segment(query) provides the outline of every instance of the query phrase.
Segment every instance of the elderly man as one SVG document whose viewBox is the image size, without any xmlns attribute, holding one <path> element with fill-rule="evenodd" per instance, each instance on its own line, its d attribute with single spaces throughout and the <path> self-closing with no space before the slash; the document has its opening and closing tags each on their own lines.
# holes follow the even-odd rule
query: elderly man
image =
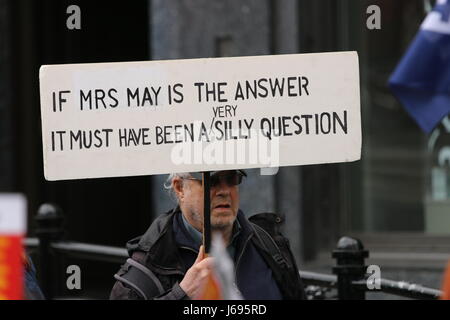
<svg viewBox="0 0 450 320">
<path fill-rule="evenodd" d="M 204 256 L 204 250 L 202 245 L 203 217 L 203 188 L 200 173 L 195 173 L 170 174 L 167 187 L 174 193 L 178 203 L 176 208 L 158 217 L 143 236 L 130 240 L 127 245 L 130 257 L 115 276 L 116 282 L 110 295 L 110 299 L 161 299 L 170 300 L 191 299 L 197 296 L 214 263 L 213 258 Z M 220 233 L 235 264 L 236 288 L 245 299 L 304 299 L 304 291 L 294 259 L 290 251 L 281 250 L 270 235 L 262 228 L 250 222 L 239 209 L 239 185 L 246 174 L 241 170 L 231 170 L 228 171 L 211 172 L 210 185 L 210 201 L 211 229 Z"/>
</svg>

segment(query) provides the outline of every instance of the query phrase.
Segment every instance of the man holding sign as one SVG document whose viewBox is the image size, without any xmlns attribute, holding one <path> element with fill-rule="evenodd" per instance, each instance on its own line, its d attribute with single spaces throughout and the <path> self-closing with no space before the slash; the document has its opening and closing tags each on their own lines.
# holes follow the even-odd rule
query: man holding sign
<svg viewBox="0 0 450 320">
<path fill-rule="evenodd" d="M 132 240 L 127 244 L 130 257 L 115 276 L 117 280 L 111 293 L 111 299 L 164 299 L 173 300 L 197 297 L 201 292 L 203 286 L 213 267 L 213 258 L 206 256 L 202 245 L 203 219 L 203 189 L 200 175 L 196 173 L 182 173 L 169 175 L 169 188 L 175 194 L 178 204 L 177 208 L 157 218 L 143 236 Z M 230 256 L 235 264 L 236 282 L 235 286 L 245 299 L 261 300 L 274 299 L 303 299 L 305 295 L 297 267 L 290 249 L 286 254 L 278 247 L 273 239 L 265 230 L 249 221 L 239 209 L 239 193 L 238 186 L 246 175 L 242 170 L 215 171 L 211 177 L 210 200 L 211 230 L 221 234 Z"/>
<path fill-rule="evenodd" d="M 248 221 L 239 209 L 238 185 L 245 174 L 241 169 L 262 168 L 356 161 L 361 157 L 361 129 L 358 56 L 355 52 L 330 53 L 138 62 L 42 66 L 40 70 L 40 81 L 44 174 L 48 181 L 61 180 L 163 174 L 174 172 L 185 172 L 171 175 L 170 188 L 175 192 L 179 207 L 157 218 L 143 236 L 129 242 L 130 258 L 116 276 L 117 282 L 110 297 L 119 299 L 142 298 L 180 299 L 195 296 L 203 278 L 207 276 L 213 262 L 199 250 L 202 230 L 207 239 L 209 227 L 201 228 L 203 222 L 207 225 L 211 214 L 211 228 L 220 232 L 236 265 L 237 287 L 246 299 L 297 299 L 305 296 L 290 249 L 278 246 L 267 232 Z M 206 178 L 201 186 L 197 172 L 204 172 Z"/>
</svg>

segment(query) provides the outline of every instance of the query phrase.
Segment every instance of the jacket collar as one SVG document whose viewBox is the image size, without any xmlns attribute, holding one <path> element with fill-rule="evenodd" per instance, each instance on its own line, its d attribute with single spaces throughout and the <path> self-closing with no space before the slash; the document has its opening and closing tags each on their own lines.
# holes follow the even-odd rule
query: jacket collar
<svg viewBox="0 0 450 320">
<path fill-rule="evenodd" d="M 130 257 L 134 251 L 141 251 L 146 252 L 146 263 L 149 264 L 163 272 L 170 273 L 184 273 L 182 264 L 178 249 L 179 246 L 185 246 L 196 250 L 195 244 L 182 223 L 181 212 L 178 206 L 155 219 L 147 231 L 140 237 L 134 238 L 127 243 L 127 247 Z M 244 249 L 245 240 L 253 235 L 254 232 L 252 227 L 241 210 L 239 210 L 237 216 L 240 228 L 239 234 L 236 240 L 236 251 L 239 252 Z"/>
<path fill-rule="evenodd" d="M 127 247 L 130 258 L 134 251 L 141 251 L 146 253 L 146 264 L 150 264 L 161 272 L 170 273 L 181 273 L 182 268 L 173 234 L 172 225 L 173 219 L 179 208 L 177 207 L 157 217 L 153 222 L 148 229 L 142 236 L 132 239 L 127 243 Z"/>
<path fill-rule="evenodd" d="M 179 247 L 188 248 L 198 252 L 198 249 L 202 243 L 203 235 L 193 227 L 189 223 L 181 213 L 175 215 L 173 222 L 173 228 L 174 232 L 175 240 Z M 241 232 L 241 227 L 240 223 L 237 218 L 233 226 L 232 237 L 231 242 L 233 246 L 236 244 L 236 239 L 240 236 Z"/>
</svg>

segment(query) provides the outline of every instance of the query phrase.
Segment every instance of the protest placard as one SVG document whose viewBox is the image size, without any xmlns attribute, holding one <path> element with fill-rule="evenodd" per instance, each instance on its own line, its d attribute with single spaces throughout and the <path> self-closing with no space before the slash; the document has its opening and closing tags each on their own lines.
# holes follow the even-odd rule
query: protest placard
<svg viewBox="0 0 450 320">
<path fill-rule="evenodd" d="M 44 171 L 47 180 L 56 180 L 143 175 L 183 172 L 270 167 L 354 161 L 361 158 L 361 128 L 358 57 L 356 52 L 194 59 L 138 62 L 55 65 L 41 66 L 40 85 Z"/>
</svg>

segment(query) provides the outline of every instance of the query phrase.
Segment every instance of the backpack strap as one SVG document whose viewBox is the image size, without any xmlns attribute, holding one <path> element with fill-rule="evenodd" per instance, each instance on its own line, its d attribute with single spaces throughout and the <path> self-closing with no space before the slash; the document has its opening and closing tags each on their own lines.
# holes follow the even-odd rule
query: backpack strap
<svg viewBox="0 0 450 320">
<path fill-rule="evenodd" d="M 152 271 L 142 264 L 133 259 L 129 258 L 124 265 L 122 269 L 126 269 L 125 273 L 120 272 L 114 275 L 114 278 L 119 281 L 122 282 L 133 289 L 146 300 L 148 300 L 158 295 L 162 294 L 164 290 L 161 283 Z"/>
<path fill-rule="evenodd" d="M 255 233 L 259 240 L 272 257 L 275 262 L 283 268 L 290 268 L 290 263 L 286 260 L 278 246 L 270 235 L 263 228 L 252 222 L 251 223 L 255 231 Z"/>
<path fill-rule="evenodd" d="M 283 216 L 273 213 L 260 213 L 249 218 L 251 224 L 254 228 L 256 238 L 265 251 L 267 255 L 271 256 L 273 263 L 281 268 L 275 273 L 275 277 L 281 286 L 280 288 L 283 292 L 283 296 L 287 299 L 306 299 L 303 284 L 299 274 L 295 259 L 290 248 L 288 239 L 283 236 L 280 231 L 280 226 L 283 221 Z"/>
</svg>

